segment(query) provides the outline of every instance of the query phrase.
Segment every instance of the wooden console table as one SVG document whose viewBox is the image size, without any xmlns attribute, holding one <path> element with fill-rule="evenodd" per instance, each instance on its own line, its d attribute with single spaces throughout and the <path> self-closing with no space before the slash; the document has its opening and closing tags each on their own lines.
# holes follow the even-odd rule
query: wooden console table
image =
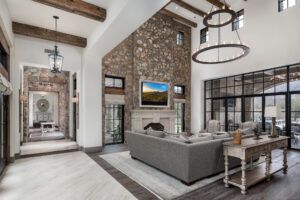
<svg viewBox="0 0 300 200">
<path fill-rule="evenodd" d="M 55 123 L 53 122 L 41 122 L 43 123 L 39 123 L 41 124 L 41 128 L 42 134 L 46 133 L 47 132 L 54 132 L 55 128 Z M 45 128 L 46 126 L 50 126 L 52 128 Z"/>
<path fill-rule="evenodd" d="M 280 136 L 277 138 L 269 138 L 266 134 L 259 140 L 255 140 L 252 138 L 243 139 L 241 145 L 236 145 L 231 142 L 233 141 L 223 143 L 225 162 L 225 177 L 224 179 L 225 187 L 229 187 L 229 184 L 236 186 L 240 188 L 242 194 L 247 194 L 247 188 L 265 179 L 269 181 L 272 174 L 282 170 L 286 175 L 288 166 L 287 163 L 287 157 L 288 137 L 284 136 Z M 241 159 L 241 172 L 235 174 L 229 177 L 228 156 L 236 157 Z M 263 152 L 266 156 L 266 163 L 260 164 L 249 170 L 246 169 L 247 161 L 251 160 L 254 155 L 259 155 Z M 283 148 L 283 164 L 276 163 L 272 163 L 271 158 L 271 154 L 272 150 L 276 149 Z"/>
</svg>

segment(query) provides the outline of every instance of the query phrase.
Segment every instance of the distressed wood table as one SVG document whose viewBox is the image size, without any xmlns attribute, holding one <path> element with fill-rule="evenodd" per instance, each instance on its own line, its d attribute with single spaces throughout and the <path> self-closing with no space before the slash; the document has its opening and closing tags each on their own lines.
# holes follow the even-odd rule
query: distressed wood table
<svg viewBox="0 0 300 200">
<path fill-rule="evenodd" d="M 252 138 L 243 139 L 241 145 L 235 145 L 232 141 L 223 143 L 225 162 L 225 175 L 224 179 L 225 187 L 229 187 L 229 185 L 233 185 L 240 188 L 242 194 L 247 194 L 247 188 L 265 179 L 269 182 L 271 175 L 279 171 L 283 170 L 286 175 L 288 166 L 287 163 L 287 157 L 288 137 L 284 136 L 280 136 L 277 138 L 270 138 L 266 135 L 263 135 L 260 140 L 255 140 Z M 241 159 L 241 172 L 229 176 L 229 169 L 228 156 L 236 157 Z M 266 156 L 266 162 L 258 165 L 251 169 L 247 169 L 247 162 L 254 156 L 252 155 L 262 154 L 263 152 Z M 282 148 L 283 148 L 283 163 L 272 163 L 271 158 L 271 154 L 272 150 Z"/>
</svg>

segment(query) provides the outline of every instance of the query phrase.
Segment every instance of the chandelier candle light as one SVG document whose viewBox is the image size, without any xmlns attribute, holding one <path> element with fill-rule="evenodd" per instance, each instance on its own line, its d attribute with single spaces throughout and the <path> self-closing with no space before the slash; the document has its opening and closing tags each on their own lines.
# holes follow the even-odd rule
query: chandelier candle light
<svg viewBox="0 0 300 200">
<path fill-rule="evenodd" d="M 241 58 L 245 56 L 250 52 L 250 48 L 247 45 L 243 44 L 241 40 L 237 30 L 235 30 L 239 41 L 238 43 L 228 42 L 223 41 L 223 44 L 221 41 L 221 32 L 220 28 L 227 25 L 231 23 L 235 20 L 236 16 L 236 12 L 226 6 L 226 1 L 224 0 L 224 6 L 220 9 L 216 10 L 213 10 L 213 5 L 211 10 L 208 15 L 205 16 L 203 20 L 203 24 L 207 27 L 212 28 L 218 28 L 218 42 L 214 45 L 201 45 L 201 42 L 198 49 L 196 49 L 192 56 L 192 60 L 195 62 L 203 64 L 217 64 L 230 62 Z M 228 49 L 230 48 L 234 49 L 240 49 L 242 53 L 238 53 L 237 55 L 221 57 L 220 49 Z M 211 59 L 207 60 L 201 59 L 200 60 L 199 55 L 213 50 L 217 50 L 217 57 L 215 60 Z M 218 23 L 211 23 L 209 22 L 216 14 L 218 17 Z M 227 14 L 231 16 L 224 21 L 221 21 L 221 14 Z"/>
<path fill-rule="evenodd" d="M 63 59 L 64 57 L 59 54 L 57 43 L 57 20 L 60 18 L 57 16 L 53 16 L 54 20 L 55 18 L 55 23 L 56 39 L 55 44 L 53 52 L 48 55 L 49 59 L 50 69 L 52 73 L 60 73 L 62 70 Z"/>
</svg>

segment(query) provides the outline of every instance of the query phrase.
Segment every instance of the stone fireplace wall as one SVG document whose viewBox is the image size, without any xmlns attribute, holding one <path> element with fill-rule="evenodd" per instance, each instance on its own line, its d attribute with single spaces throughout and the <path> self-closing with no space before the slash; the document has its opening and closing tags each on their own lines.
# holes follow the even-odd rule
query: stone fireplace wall
<svg viewBox="0 0 300 200">
<path fill-rule="evenodd" d="M 59 115 L 58 113 L 59 130 L 65 134 L 66 138 L 70 137 L 69 136 L 69 80 L 69 72 L 64 71 L 58 74 L 54 74 L 49 70 L 44 68 L 40 68 L 30 67 L 24 66 L 24 72 L 23 91 L 25 96 L 29 97 L 29 91 L 58 92 L 58 104 Z M 29 127 L 29 102 L 25 102 L 23 108 L 23 124 L 24 136 L 28 135 Z"/>
<path fill-rule="evenodd" d="M 103 58 L 103 75 L 102 79 L 103 88 L 105 87 L 104 80 L 105 75 L 111 75 L 125 78 L 125 130 L 131 130 L 131 110 L 156 109 L 164 109 L 162 110 L 174 109 L 174 100 L 173 85 L 185 85 L 185 97 L 186 101 L 185 108 L 186 113 L 185 118 L 185 128 L 188 133 L 190 130 L 190 119 L 191 113 L 190 109 L 191 87 L 191 28 L 175 21 L 171 18 L 162 14 L 158 13 L 151 18 Z M 170 84 L 170 108 L 141 108 L 139 105 L 139 79 L 166 82 Z M 176 35 L 180 31 L 184 33 L 184 46 L 177 45 Z M 105 95 L 103 91 L 103 105 L 105 108 Z M 105 109 L 103 109 L 103 120 L 105 115 Z"/>
</svg>

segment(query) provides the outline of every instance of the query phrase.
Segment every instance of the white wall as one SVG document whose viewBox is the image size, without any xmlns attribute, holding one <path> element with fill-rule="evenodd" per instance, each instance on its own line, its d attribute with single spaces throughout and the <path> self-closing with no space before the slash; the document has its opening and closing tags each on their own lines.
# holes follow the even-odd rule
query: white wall
<svg viewBox="0 0 300 200">
<path fill-rule="evenodd" d="M 242 41 L 250 45 L 250 54 L 246 57 L 239 60 L 224 64 L 214 65 L 206 65 L 198 64 L 192 61 L 192 131 L 195 132 L 203 128 L 203 118 L 204 114 L 203 105 L 203 81 L 209 79 L 221 77 L 264 69 L 296 63 L 300 63 L 300 28 L 299 24 L 300 14 L 300 1 L 298 0 L 296 6 L 290 8 L 284 11 L 279 13 L 277 1 L 273 0 L 252 0 L 250 1 L 238 1 L 236 5 L 232 5 L 233 9 L 237 11 L 244 8 L 245 14 L 245 26 L 239 30 Z M 222 36 L 226 41 L 237 40 L 237 36 L 231 30 L 231 25 L 229 25 L 222 30 Z M 204 26 L 200 26 L 192 31 L 192 40 L 193 50 L 199 47 L 199 31 Z M 216 30 L 209 29 L 210 41 L 215 43 L 217 34 Z M 210 54 L 211 58 L 216 55 Z"/>
<path fill-rule="evenodd" d="M 15 35 L 14 49 L 15 49 L 14 65 L 11 66 L 14 73 L 14 77 L 16 77 L 14 81 L 14 94 L 17 94 L 14 99 L 14 110 L 15 116 L 19 116 L 19 100 L 18 96 L 21 83 L 20 76 L 21 78 L 21 72 L 24 66 L 30 66 L 35 67 L 48 68 L 48 55 L 44 51 L 45 48 L 49 49 L 53 49 L 54 42 L 23 36 Z M 78 47 L 73 46 L 64 44 L 58 44 L 60 53 L 64 56 L 63 70 L 70 71 L 70 74 L 73 74 L 74 72 L 81 73 L 82 61 L 82 57 L 83 49 Z M 18 117 L 15 117 L 16 121 L 14 125 L 15 129 L 14 131 L 15 143 L 14 147 L 15 153 L 19 153 L 20 149 L 20 135 L 19 131 Z M 73 125 L 71 120 L 73 112 L 70 109 L 70 119 L 69 124 L 70 129 L 69 131 L 72 136 L 72 129 Z M 71 89 L 72 85 L 70 83 L 70 103 L 71 101 Z M 78 135 L 80 135 L 82 131 L 78 130 Z M 81 90 L 79 81 L 79 86 L 78 90 Z M 80 141 L 78 142 L 81 146 Z"/>
</svg>

